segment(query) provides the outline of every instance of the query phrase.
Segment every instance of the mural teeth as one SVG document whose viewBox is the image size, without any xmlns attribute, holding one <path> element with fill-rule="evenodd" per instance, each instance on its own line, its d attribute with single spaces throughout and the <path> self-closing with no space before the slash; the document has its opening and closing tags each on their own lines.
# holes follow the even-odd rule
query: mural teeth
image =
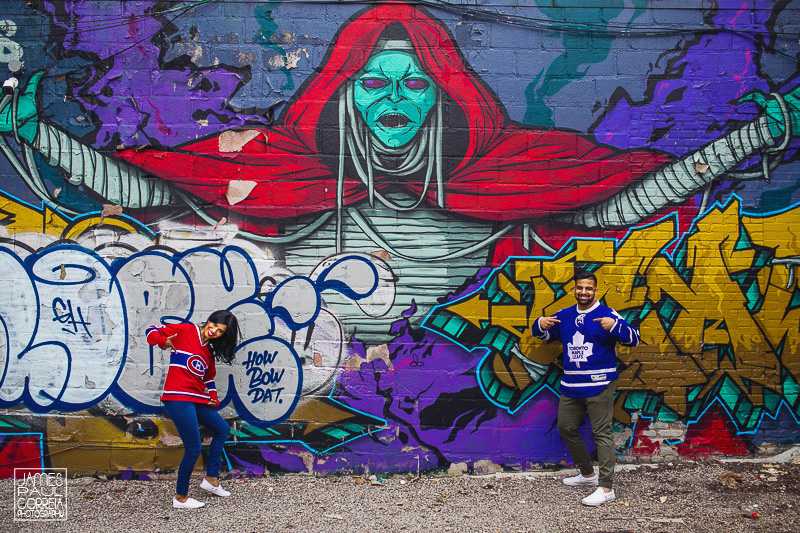
<svg viewBox="0 0 800 533">
<path fill-rule="evenodd" d="M 411 121 L 405 116 L 401 114 L 394 113 L 390 113 L 383 116 L 378 120 L 384 127 L 393 128 L 399 128 L 407 126 Z"/>
</svg>

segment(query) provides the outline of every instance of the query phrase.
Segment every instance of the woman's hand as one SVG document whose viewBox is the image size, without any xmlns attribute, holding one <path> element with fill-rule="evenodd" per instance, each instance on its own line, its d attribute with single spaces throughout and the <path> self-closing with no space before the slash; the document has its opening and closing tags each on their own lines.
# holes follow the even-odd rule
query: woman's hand
<svg viewBox="0 0 800 533">
<path fill-rule="evenodd" d="M 164 343 L 164 349 L 172 348 L 174 347 L 172 343 L 171 339 L 175 337 L 178 334 L 174 334 L 170 336 L 169 336 L 165 342 Z"/>
<path fill-rule="evenodd" d="M 211 408 L 214 409 L 219 405 L 219 402 L 217 400 L 211 399 L 208 403 L 207 405 Z"/>
</svg>

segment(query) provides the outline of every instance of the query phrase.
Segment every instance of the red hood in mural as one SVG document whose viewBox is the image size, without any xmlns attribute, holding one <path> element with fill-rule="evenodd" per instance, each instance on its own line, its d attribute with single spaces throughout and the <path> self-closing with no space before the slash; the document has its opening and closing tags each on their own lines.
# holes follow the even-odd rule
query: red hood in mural
<svg viewBox="0 0 800 533">
<path fill-rule="evenodd" d="M 439 204 L 452 213 L 493 221 L 525 220 L 546 223 L 548 215 L 576 209 L 611 197 L 626 185 L 670 159 L 652 151 L 622 151 L 600 145 L 568 131 L 527 129 L 510 123 L 494 96 L 468 67 L 451 36 L 436 20 L 414 7 L 400 3 L 387 3 L 363 12 L 344 25 L 317 74 L 298 91 L 278 125 L 258 129 L 259 134 L 238 152 L 220 152 L 219 135 L 166 151 L 152 149 L 122 151 L 118 156 L 214 205 L 258 219 L 273 221 L 336 208 L 338 147 L 336 122 L 323 118 L 333 113 L 341 90 L 365 66 L 383 32 L 392 24 L 403 26 L 421 67 L 440 89 L 449 103 L 444 130 L 455 130 L 461 137 L 458 141 L 446 140 L 445 148 L 457 146 L 459 153 L 450 153 L 443 181 L 443 202 L 434 190 L 427 191 L 419 180 L 404 181 L 376 173 L 373 184 L 377 192 L 402 186 L 412 195 L 426 194 L 425 201 L 432 206 Z M 350 205 L 368 197 L 365 182 L 345 173 L 342 204 Z M 257 183 L 245 200 L 230 206 L 224 195 L 231 180 L 245 180 Z M 320 145 L 337 146 L 322 150 Z"/>
</svg>

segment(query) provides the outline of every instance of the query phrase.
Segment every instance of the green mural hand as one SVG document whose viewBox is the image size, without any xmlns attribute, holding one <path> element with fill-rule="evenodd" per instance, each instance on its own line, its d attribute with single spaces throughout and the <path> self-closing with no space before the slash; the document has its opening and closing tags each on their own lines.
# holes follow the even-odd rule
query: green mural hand
<svg viewBox="0 0 800 533">
<path fill-rule="evenodd" d="M 19 93 L 16 109 L 16 120 L 19 135 L 28 143 L 32 143 L 37 135 L 38 127 L 38 116 L 36 106 L 36 92 L 44 71 L 40 71 L 31 76 L 24 90 Z M 12 119 L 13 107 L 10 102 L 0 113 L 0 133 L 9 133 L 13 132 L 14 125 Z"/>
<path fill-rule="evenodd" d="M 782 137 L 785 131 L 785 115 L 779 99 L 773 96 L 759 91 L 750 93 L 737 100 L 737 103 L 750 101 L 755 103 L 758 107 L 764 110 L 767 115 L 770 132 L 775 138 Z M 800 85 L 788 93 L 782 96 L 785 104 L 785 111 L 791 119 L 790 132 L 792 136 L 800 135 Z"/>
</svg>

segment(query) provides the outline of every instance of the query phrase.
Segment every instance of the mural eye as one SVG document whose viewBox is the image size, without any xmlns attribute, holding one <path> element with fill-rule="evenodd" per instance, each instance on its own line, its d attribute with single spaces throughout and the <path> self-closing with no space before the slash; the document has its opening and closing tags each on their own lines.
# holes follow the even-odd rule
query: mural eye
<svg viewBox="0 0 800 533">
<path fill-rule="evenodd" d="M 362 80 L 362 85 L 367 89 L 378 89 L 386 87 L 389 83 L 388 80 L 383 79 L 379 78 L 367 78 Z"/>
<path fill-rule="evenodd" d="M 410 78 L 403 81 L 403 84 L 408 88 L 412 90 L 419 91 L 425 90 L 429 87 L 430 83 L 424 79 L 418 78 Z"/>
</svg>

